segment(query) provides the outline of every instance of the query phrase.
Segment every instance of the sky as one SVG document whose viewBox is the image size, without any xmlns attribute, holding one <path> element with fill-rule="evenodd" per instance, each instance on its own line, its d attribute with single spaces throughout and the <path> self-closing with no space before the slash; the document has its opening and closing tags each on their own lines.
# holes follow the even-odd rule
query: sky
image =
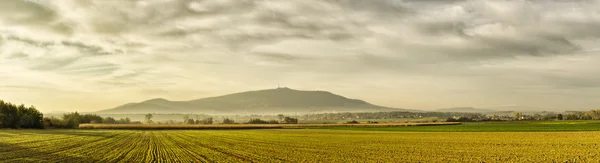
<svg viewBox="0 0 600 163">
<path fill-rule="evenodd" d="M 69 0 L 1 0 L 0 5 L 0 99 L 18 104 L 35 105 L 40 111 L 93 111 L 112 108 L 122 104 L 157 98 L 173 100 L 189 100 L 251 90 L 272 89 L 279 85 L 299 90 L 323 90 L 385 106 L 426 110 L 455 107 L 502 108 L 522 108 L 551 110 L 596 109 L 600 106 L 600 44 L 600 0 L 515 0 L 511 1 L 491 0 L 186 0 L 103 0 L 91 1 Z"/>
</svg>

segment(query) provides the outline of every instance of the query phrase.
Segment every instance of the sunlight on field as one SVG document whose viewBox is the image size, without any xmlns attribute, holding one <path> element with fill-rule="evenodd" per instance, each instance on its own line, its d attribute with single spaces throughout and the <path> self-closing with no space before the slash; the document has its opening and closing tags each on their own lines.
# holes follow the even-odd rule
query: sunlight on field
<svg viewBox="0 0 600 163">
<path fill-rule="evenodd" d="M 41 160 L 56 162 L 110 162 L 132 160 L 139 162 L 165 161 L 170 162 L 337 162 L 504 162 L 564 162 L 569 161 L 584 162 L 595 161 L 600 155 L 598 148 L 600 132 L 480 132 L 476 133 L 468 132 L 394 132 L 372 131 L 353 131 L 314 129 L 265 129 L 259 130 L 156 130 L 149 131 L 139 130 L 134 131 L 128 130 L 0 130 L 0 162 L 30 161 Z"/>
</svg>

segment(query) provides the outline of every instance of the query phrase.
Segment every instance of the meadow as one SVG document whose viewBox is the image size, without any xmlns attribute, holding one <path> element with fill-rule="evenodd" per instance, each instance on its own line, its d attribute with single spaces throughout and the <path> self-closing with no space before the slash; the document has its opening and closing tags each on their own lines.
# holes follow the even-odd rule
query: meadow
<svg viewBox="0 0 600 163">
<path fill-rule="evenodd" d="M 425 126 L 374 128 L 325 127 L 319 128 L 284 129 L 211 130 L 107 130 L 103 129 L 83 130 L 0 130 L 0 162 L 156 162 L 596 162 L 600 155 L 599 122 L 554 122 L 472 123 L 448 126 Z M 540 126 L 536 130 L 524 131 L 523 127 Z M 552 125 L 560 129 L 550 129 Z M 489 130 L 484 126 L 491 126 Z"/>
</svg>

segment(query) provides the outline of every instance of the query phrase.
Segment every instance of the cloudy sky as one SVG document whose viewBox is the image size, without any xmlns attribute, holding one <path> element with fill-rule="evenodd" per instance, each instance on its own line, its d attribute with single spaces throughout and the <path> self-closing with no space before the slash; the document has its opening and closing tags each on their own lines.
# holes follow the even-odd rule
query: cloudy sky
<svg viewBox="0 0 600 163">
<path fill-rule="evenodd" d="M 110 108 L 125 103 L 161 97 L 173 100 L 187 100 L 243 91 L 276 88 L 278 84 L 295 89 L 329 91 L 349 97 L 362 99 L 376 104 L 400 108 L 429 109 L 470 106 L 475 107 L 515 107 L 540 108 L 548 110 L 591 109 L 600 107 L 600 44 L 600 2 L 591 0 L 516 0 L 512 1 L 490 0 L 254 0 L 103 0 L 93 1 L 71 0 L 1 0 L 0 5 L 0 100 L 37 106 L 41 111 L 92 111 Z"/>
</svg>

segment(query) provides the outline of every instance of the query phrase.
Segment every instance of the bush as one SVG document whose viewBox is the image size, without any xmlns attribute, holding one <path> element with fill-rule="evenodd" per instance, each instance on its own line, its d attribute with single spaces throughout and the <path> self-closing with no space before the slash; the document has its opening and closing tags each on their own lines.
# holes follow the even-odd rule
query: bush
<svg viewBox="0 0 600 163">
<path fill-rule="evenodd" d="M 346 124 L 359 124 L 359 122 L 355 120 L 350 121 L 346 122 Z"/>
</svg>

